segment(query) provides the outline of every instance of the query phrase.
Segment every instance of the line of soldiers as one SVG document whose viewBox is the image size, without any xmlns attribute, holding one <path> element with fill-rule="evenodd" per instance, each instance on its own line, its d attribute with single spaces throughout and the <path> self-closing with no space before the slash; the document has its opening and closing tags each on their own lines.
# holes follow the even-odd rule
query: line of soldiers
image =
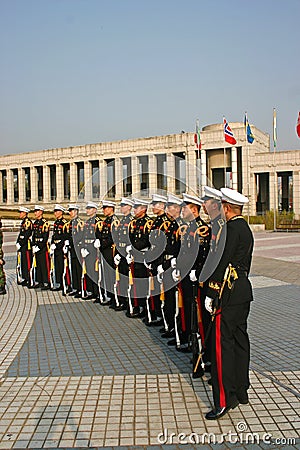
<svg viewBox="0 0 300 450">
<path fill-rule="evenodd" d="M 87 219 L 84 221 L 78 217 L 79 209 L 78 205 L 69 205 L 70 222 L 63 217 L 64 207 L 55 204 L 54 212 L 55 218 L 53 233 L 49 243 L 49 224 L 43 217 L 43 207 L 36 205 L 34 212 L 36 219 L 33 224 L 28 217 L 29 210 L 20 207 L 21 228 L 17 242 L 18 256 L 18 282 L 31 288 L 62 290 L 64 294 L 90 300 L 118 311 L 124 310 L 129 318 L 141 318 L 147 326 L 159 326 L 162 338 L 170 339 L 167 344 L 182 352 L 192 352 L 193 378 L 201 377 L 205 371 L 211 371 L 215 408 L 207 415 L 207 419 L 217 419 L 223 415 L 239 401 L 246 403 L 249 380 L 246 373 L 249 366 L 249 342 L 245 326 L 239 336 L 239 355 L 243 360 L 243 374 L 236 375 L 233 349 L 236 343 L 233 337 L 236 329 L 228 331 L 233 325 L 229 324 L 223 330 L 221 320 L 223 313 L 221 306 L 223 291 L 227 294 L 235 283 L 240 284 L 240 278 L 248 279 L 253 244 L 247 223 L 241 216 L 242 206 L 248 199 L 232 189 L 218 190 L 205 186 L 205 194 L 202 198 L 184 193 L 182 199 L 172 194 L 166 196 L 154 194 L 150 203 L 144 199 L 123 197 L 120 204 L 121 220 L 115 214 L 116 203 L 109 200 L 102 201 L 103 219 L 97 216 L 98 204 L 89 201 L 86 206 Z M 231 397 L 237 379 L 241 381 L 240 396 Z M 200 216 L 201 206 L 210 219 L 210 223 L 205 222 Z M 245 303 L 252 300 L 251 288 Z M 231 208 L 239 213 L 231 215 L 227 212 Z M 146 213 L 151 204 L 153 216 Z M 242 243 L 246 235 L 248 248 Z M 235 226 L 239 230 L 233 238 Z M 230 308 L 225 307 L 225 318 Z M 246 321 L 247 315 L 243 310 L 243 316 Z M 227 371 L 231 378 L 228 382 Z"/>
</svg>

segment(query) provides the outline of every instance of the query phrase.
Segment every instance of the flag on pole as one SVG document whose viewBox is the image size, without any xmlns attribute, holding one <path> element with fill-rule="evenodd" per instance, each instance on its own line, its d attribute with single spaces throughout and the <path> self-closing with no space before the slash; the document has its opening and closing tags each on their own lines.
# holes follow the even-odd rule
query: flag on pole
<svg viewBox="0 0 300 450">
<path fill-rule="evenodd" d="M 200 157 L 201 144 L 201 140 L 199 124 L 199 120 L 197 120 L 196 123 L 196 128 L 194 136 L 194 141 L 197 147 L 196 154 L 196 158 L 199 159 Z"/>
<path fill-rule="evenodd" d="M 276 114 L 276 110 L 277 109 L 273 108 L 273 140 L 274 150 L 276 149 L 277 143 L 277 123 Z"/>
<path fill-rule="evenodd" d="M 226 142 L 232 145 L 235 145 L 237 142 L 229 125 L 225 118 L 226 117 L 223 117 L 224 129 L 224 137 Z"/>
<path fill-rule="evenodd" d="M 298 118 L 296 127 L 296 131 L 299 138 L 300 138 L 300 111 L 298 114 Z"/>
<path fill-rule="evenodd" d="M 248 143 L 252 144 L 254 140 L 254 135 L 253 135 L 248 121 L 247 112 L 245 112 L 244 122 L 245 130 L 246 135 Z"/>
</svg>

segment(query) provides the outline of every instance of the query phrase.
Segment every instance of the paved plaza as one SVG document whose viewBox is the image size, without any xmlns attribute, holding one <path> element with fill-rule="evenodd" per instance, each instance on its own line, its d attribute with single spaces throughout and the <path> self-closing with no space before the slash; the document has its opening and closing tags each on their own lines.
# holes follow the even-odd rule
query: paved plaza
<svg viewBox="0 0 300 450">
<path fill-rule="evenodd" d="M 140 319 L 127 319 L 123 312 L 116 312 L 106 307 L 71 297 L 64 297 L 58 292 L 30 290 L 16 284 L 14 264 L 13 234 L 5 233 L 6 269 L 8 280 L 8 293 L 0 298 L 0 448 L 74 448 L 152 446 L 153 450 L 164 444 L 189 448 L 195 443 L 224 443 L 216 448 L 234 447 L 239 448 L 246 447 L 247 441 L 255 444 L 250 448 L 299 448 L 300 412 L 300 334 L 299 328 L 300 308 L 300 233 L 283 233 L 261 232 L 255 234 L 255 248 L 251 274 L 255 300 L 252 304 L 249 322 L 249 331 L 251 343 L 251 384 L 249 405 L 240 405 L 218 421 L 205 421 L 205 413 L 212 408 L 212 390 L 207 382 L 208 376 L 195 380 L 191 377 L 190 355 L 177 352 L 173 347 L 168 347 L 156 328 L 147 328 Z"/>
</svg>

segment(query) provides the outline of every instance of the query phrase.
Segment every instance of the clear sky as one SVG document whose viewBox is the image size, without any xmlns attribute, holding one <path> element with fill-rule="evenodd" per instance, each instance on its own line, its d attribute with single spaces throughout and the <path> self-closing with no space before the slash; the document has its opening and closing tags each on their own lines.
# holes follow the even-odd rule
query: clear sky
<svg viewBox="0 0 300 450">
<path fill-rule="evenodd" d="M 107 141 L 194 131 L 197 117 L 201 126 L 221 122 L 224 114 L 229 122 L 242 121 L 247 109 L 250 122 L 271 135 L 273 106 L 277 111 L 277 149 L 300 149 L 300 141 L 295 132 L 296 119 L 300 110 L 300 0 L 227 0 L 0 0 L 0 47 L 1 61 L 0 84 L 0 154 L 70 146 Z"/>
</svg>

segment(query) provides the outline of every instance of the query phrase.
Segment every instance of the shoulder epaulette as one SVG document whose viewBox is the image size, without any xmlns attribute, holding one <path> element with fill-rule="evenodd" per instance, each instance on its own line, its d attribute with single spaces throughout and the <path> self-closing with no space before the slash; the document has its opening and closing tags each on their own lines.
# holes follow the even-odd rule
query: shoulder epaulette
<svg viewBox="0 0 300 450">
<path fill-rule="evenodd" d="M 209 288 L 210 288 L 216 291 L 219 291 L 221 287 L 221 283 L 213 281 L 210 281 L 209 284 Z"/>
</svg>

